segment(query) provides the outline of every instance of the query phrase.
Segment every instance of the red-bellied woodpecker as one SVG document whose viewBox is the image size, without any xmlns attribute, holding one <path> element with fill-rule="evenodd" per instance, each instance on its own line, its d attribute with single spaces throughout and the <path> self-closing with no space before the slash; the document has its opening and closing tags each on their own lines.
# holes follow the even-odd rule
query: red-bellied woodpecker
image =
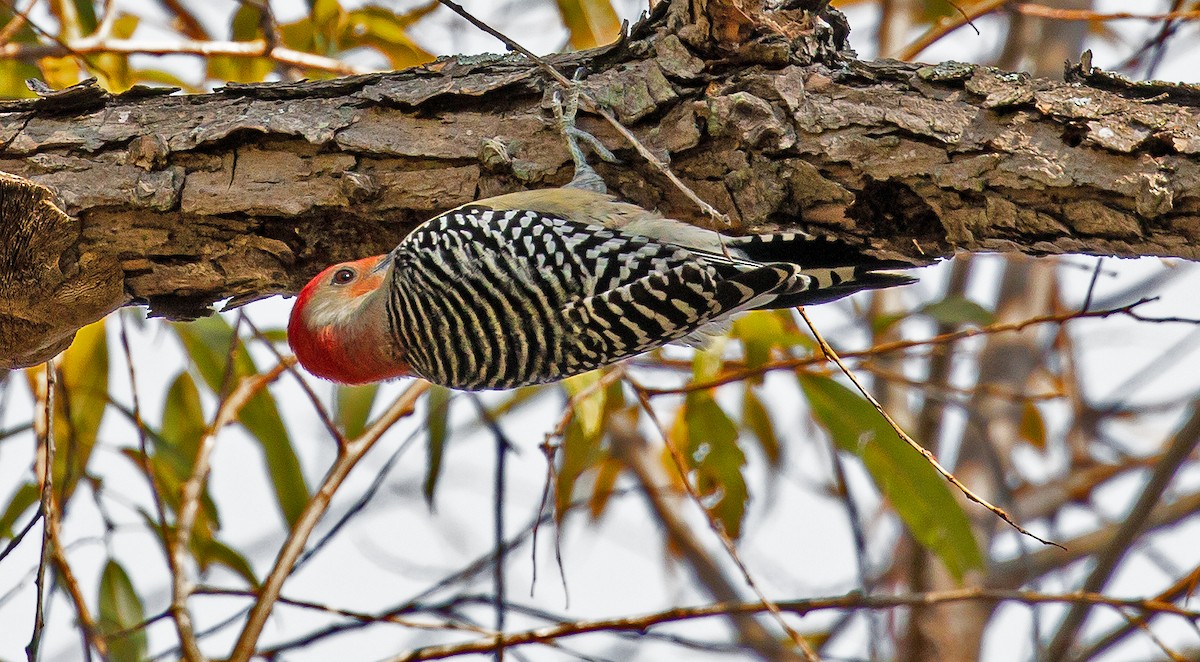
<svg viewBox="0 0 1200 662">
<path fill-rule="evenodd" d="M 869 257 L 849 245 L 797 234 L 726 237 L 620 201 L 600 191 L 570 186 L 509 194 L 474 202 L 440 215 L 418 226 L 389 254 L 331 266 L 310 281 L 299 294 L 288 325 L 289 341 L 300 363 L 317 376 L 344 383 L 359 383 L 413 375 L 459 390 L 500 389 L 554 381 L 607 365 L 672 342 L 698 343 L 740 311 L 822 303 L 862 290 L 908 284 L 911 277 L 874 271 L 911 265 Z M 579 176 L 590 172 L 568 132 Z"/>
</svg>

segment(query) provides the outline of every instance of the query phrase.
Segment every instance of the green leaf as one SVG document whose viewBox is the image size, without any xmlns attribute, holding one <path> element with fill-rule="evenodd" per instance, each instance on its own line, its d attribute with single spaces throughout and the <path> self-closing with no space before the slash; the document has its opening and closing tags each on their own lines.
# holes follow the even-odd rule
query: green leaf
<svg viewBox="0 0 1200 662">
<path fill-rule="evenodd" d="M 693 383 L 701 383 L 711 381 L 719 375 L 724 365 L 724 350 L 727 339 L 726 337 L 715 337 L 707 347 L 695 351 L 693 355 Z"/>
<path fill-rule="evenodd" d="M 590 516 L 594 520 L 598 519 L 605 509 L 613 491 L 616 481 L 623 468 L 623 464 L 609 455 L 600 461 L 591 496 L 588 503 Z"/>
<path fill-rule="evenodd" d="M 576 481 L 581 475 L 598 461 L 601 456 L 600 447 L 605 428 L 605 415 L 609 390 L 596 388 L 586 396 L 574 402 L 575 398 L 596 385 L 603 375 L 603 371 L 597 370 L 572 377 L 562 382 L 562 387 L 573 403 L 572 417 L 565 431 L 560 454 L 560 464 L 556 478 L 556 516 L 561 520 L 573 500 Z"/>
<path fill-rule="evenodd" d="M 28 79 L 43 80 L 42 71 L 34 64 L 13 60 L 0 60 L 0 97 L 7 98 L 30 98 L 37 95 L 24 83 Z"/>
<path fill-rule="evenodd" d="M 427 462 L 426 475 L 423 484 L 423 493 L 428 506 L 432 510 L 434 506 L 434 496 L 441 471 L 445 447 L 448 437 L 448 419 L 449 405 L 452 394 L 452 390 L 435 385 L 430 388 L 427 403 L 426 427 L 427 431 Z"/>
<path fill-rule="evenodd" d="M 688 394 L 683 410 L 683 424 L 686 430 L 686 458 L 692 465 L 695 471 L 697 491 L 706 498 L 706 509 L 722 524 L 729 535 L 735 539 L 739 537 L 748 496 L 742 469 L 746 462 L 744 454 L 737 443 L 738 433 L 736 425 L 707 392 L 693 392 Z"/>
<path fill-rule="evenodd" d="M 564 24 L 570 32 L 570 45 L 577 50 L 587 49 L 614 42 L 620 35 L 621 23 L 609 0 L 556 0 Z"/>
<path fill-rule="evenodd" d="M 562 382 L 563 387 L 573 404 L 573 421 L 577 421 L 581 426 L 584 434 L 590 436 L 596 436 L 603 426 L 603 420 L 606 398 L 606 390 L 594 388 L 601 378 L 603 373 L 595 370 L 568 378 Z M 575 399 L 590 387 L 594 389 L 586 397 Z"/>
<path fill-rule="evenodd" d="M 50 0 L 49 7 L 50 11 L 60 24 L 60 37 L 68 40 L 78 38 L 92 33 L 97 28 L 97 20 L 92 0 Z"/>
<path fill-rule="evenodd" d="M 278 505 L 289 527 L 295 523 L 309 498 L 309 492 L 287 430 L 282 421 L 276 403 L 268 390 L 263 389 L 250 398 L 241 409 L 239 419 L 244 428 L 258 441 L 264 455 L 264 461 L 275 491 Z M 216 393 L 221 392 L 228 361 L 229 349 L 233 340 L 233 330 L 220 314 L 192 322 L 175 324 L 173 327 L 206 384 Z M 234 345 L 232 374 L 235 379 L 256 375 L 258 371 L 244 345 L 238 342 Z"/>
<path fill-rule="evenodd" d="M 352 439 L 357 438 L 364 430 L 373 405 L 378 388 L 378 384 L 350 386 L 339 386 L 335 392 L 335 422 L 347 438 Z"/>
<path fill-rule="evenodd" d="M 922 18 L 926 22 L 933 23 L 944 17 L 956 15 L 959 11 L 958 6 L 949 0 L 928 0 L 920 5 L 923 10 Z"/>
<path fill-rule="evenodd" d="M 1019 433 L 1021 438 L 1040 450 L 1045 450 L 1047 437 L 1046 426 L 1038 408 L 1033 402 L 1028 401 L 1023 404 Z"/>
<path fill-rule="evenodd" d="M 812 409 L 814 419 L 827 430 L 837 447 L 860 457 L 876 485 L 917 541 L 939 557 L 953 576 L 960 581 L 968 569 L 984 567 L 984 560 L 965 513 L 944 480 L 920 453 L 909 447 L 871 405 L 859 394 L 828 377 L 805 374 L 799 376 L 799 381 Z"/>
<path fill-rule="evenodd" d="M 160 498 L 165 508 L 170 512 L 177 512 L 181 488 L 188 475 L 177 473 L 175 469 L 159 455 L 152 455 L 149 462 L 150 467 L 154 474 Z M 216 505 L 209 492 L 206 484 L 201 494 L 200 509 L 197 514 L 193 531 L 193 539 L 198 540 L 212 537 L 221 526 Z M 119 451 L 131 462 L 138 471 L 145 473 L 146 468 L 140 449 L 124 448 Z M 148 518 L 148 525 L 157 528 L 157 522 Z"/>
<path fill-rule="evenodd" d="M 103 53 L 89 56 L 85 58 L 90 72 L 96 75 L 101 86 L 108 91 L 116 93 L 124 92 L 134 85 L 135 81 L 129 63 L 129 55 L 118 53 Z M 119 39 L 129 39 L 135 31 L 140 19 L 134 15 L 122 13 L 111 25 L 111 37 Z M 90 5 L 90 0 L 86 1 Z"/>
<path fill-rule="evenodd" d="M 263 339 L 276 344 L 286 344 L 288 340 L 287 337 L 287 332 L 285 328 L 266 328 L 261 330 L 259 335 Z"/>
<path fill-rule="evenodd" d="M 435 8 L 438 3 L 434 2 L 401 16 L 383 7 L 367 6 L 346 14 L 338 44 L 340 48 L 347 49 L 364 46 L 372 47 L 385 55 L 394 69 L 402 69 L 432 61 L 435 57 L 420 46 L 408 35 L 407 30 L 414 21 Z"/>
<path fill-rule="evenodd" d="M 191 376 L 186 372 L 181 372 L 169 387 L 163 411 L 161 428 L 159 432 L 160 443 L 156 448 L 156 456 L 161 456 L 173 470 L 174 475 L 182 480 L 190 474 L 199 446 L 199 442 L 208 427 L 204 419 L 200 395 Z"/>
<path fill-rule="evenodd" d="M 781 458 L 779 441 L 769 414 L 762 402 L 751 388 L 747 386 L 744 391 L 742 418 L 743 426 L 751 432 L 757 439 L 770 465 L 774 467 L 779 466 Z"/>
<path fill-rule="evenodd" d="M 99 619 L 97 625 L 101 633 L 108 635 L 109 659 L 115 662 L 139 662 L 148 658 L 147 636 L 144 628 L 116 636 L 110 635 L 140 625 L 145 620 L 144 611 L 140 596 L 136 592 L 126 572 L 115 560 L 110 559 L 105 566 L 100 579 L 99 596 Z"/>
<path fill-rule="evenodd" d="M 17 520 L 32 506 L 39 502 L 40 496 L 38 487 L 33 482 L 26 482 L 15 492 L 4 512 L 0 517 L 0 539 L 12 538 L 15 534 L 14 527 Z"/>
<path fill-rule="evenodd" d="M 252 587 L 256 588 L 260 585 L 252 567 L 240 553 L 227 545 L 215 539 L 210 538 L 203 541 L 203 544 L 194 552 L 201 571 L 207 571 L 213 564 L 218 564 L 227 568 L 242 578 Z"/>
<path fill-rule="evenodd" d="M 870 321 L 872 333 L 878 336 L 883 335 L 899 322 L 909 318 L 911 314 L 910 312 L 900 312 L 896 313 L 889 313 L 879 314 L 873 317 Z"/>
<path fill-rule="evenodd" d="M 311 26 L 316 29 L 310 29 L 310 33 L 314 36 L 320 35 L 323 39 L 323 52 L 328 53 L 330 45 L 334 44 L 344 21 L 346 13 L 338 0 L 311 0 L 309 19 Z"/>
<path fill-rule="evenodd" d="M 994 314 L 984 308 L 978 303 L 957 295 L 951 295 L 939 301 L 928 304 L 918 311 L 929 316 L 943 325 L 954 326 L 965 324 L 973 324 L 979 326 L 986 326 L 993 323 L 995 319 Z"/>
<path fill-rule="evenodd" d="M 207 77 L 220 80 L 245 83 L 260 82 L 275 69 L 275 62 L 265 57 L 209 56 L 207 66 Z M 232 40 L 237 41 L 252 41 L 264 38 L 261 31 L 261 11 L 249 2 L 243 3 L 232 19 L 231 26 Z"/>
<path fill-rule="evenodd" d="M 772 348 L 779 344 L 785 336 L 785 332 L 783 324 L 779 317 L 768 311 L 755 311 L 738 318 L 734 323 L 734 335 L 741 340 L 745 351 L 747 368 L 753 369 L 762 366 L 769 361 Z"/>
<path fill-rule="evenodd" d="M 55 435 L 59 452 L 55 457 L 55 480 L 65 502 L 69 498 L 75 485 L 84 472 L 95 444 L 100 424 L 107 409 L 108 399 L 109 360 L 104 321 L 100 320 L 80 329 L 71 345 L 64 353 L 60 367 L 61 377 L 56 405 Z"/>
</svg>

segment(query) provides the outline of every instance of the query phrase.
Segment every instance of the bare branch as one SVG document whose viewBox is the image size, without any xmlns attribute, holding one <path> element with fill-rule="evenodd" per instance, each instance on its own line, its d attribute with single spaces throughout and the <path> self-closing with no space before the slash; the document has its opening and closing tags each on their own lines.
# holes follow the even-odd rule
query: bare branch
<svg viewBox="0 0 1200 662">
<path fill-rule="evenodd" d="M 334 494 L 349 473 L 385 432 L 400 419 L 411 414 L 417 401 L 431 386 L 427 381 L 419 380 L 410 385 L 376 421 L 359 437 L 340 447 L 337 457 L 319 488 L 306 505 L 276 558 L 275 564 L 260 589 L 259 598 L 250 612 L 229 658 L 233 662 L 246 662 L 254 655 L 257 641 L 287 578 L 301 554 L 309 537 L 328 507 Z"/>
</svg>

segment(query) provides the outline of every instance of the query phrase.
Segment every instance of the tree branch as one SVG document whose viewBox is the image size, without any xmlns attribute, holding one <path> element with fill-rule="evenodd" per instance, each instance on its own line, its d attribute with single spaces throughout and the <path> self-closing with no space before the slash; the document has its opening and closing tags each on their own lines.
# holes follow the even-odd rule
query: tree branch
<svg viewBox="0 0 1200 662">
<path fill-rule="evenodd" d="M 568 75 L 583 64 L 592 72 L 582 90 L 621 122 L 692 191 L 730 217 L 734 232 L 797 228 L 868 245 L 877 254 L 923 262 L 958 250 L 1200 256 L 1200 91 L 1183 86 L 1133 85 L 1081 66 L 1067 85 L 958 63 L 930 66 L 850 60 L 837 51 L 838 32 L 800 10 L 769 12 L 722 29 L 751 34 L 738 49 L 726 41 L 710 48 L 688 24 L 699 5 L 667 1 L 618 45 L 543 59 Z M 65 307 L 53 299 L 67 278 L 25 279 L 19 287 L 0 284 L 0 366 L 33 365 L 61 345 L 28 348 L 33 337 L 68 339 L 75 329 L 124 303 L 149 304 L 153 313 L 181 319 L 206 313 L 210 304 L 229 297 L 231 306 L 295 289 L 329 262 L 385 252 L 428 216 L 483 196 L 566 183 L 571 160 L 548 113 L 548 84 L 540 66 L 515 55 L 452 58 L 404 71 L 294 84 L 231 85 L 212 94 L 176 96 L 145 88 L 114 96 L 86 84 L 31 100 L 0 102 L 0 168 L 53 190 L 68 218 L 37 237 L 41 263 L 89 270 L 90 281 L 115 286 L 66 307 L 79 319 L 57 321 Z M 627 153 L 624 164 L 596 166 L 618 196 L 696 224 L 713 223 L 651 166 Z M 589 116 L 580 125 L 614 148 L 626 145 L 614 128 Z M 16 317 L 46 319 L 57 326 L 30 331 Z M 21 216 L 0 214 L 0 236 Z M 0 259 L 11 260 L 14 249 L 0 241 Z"/>
</svg>

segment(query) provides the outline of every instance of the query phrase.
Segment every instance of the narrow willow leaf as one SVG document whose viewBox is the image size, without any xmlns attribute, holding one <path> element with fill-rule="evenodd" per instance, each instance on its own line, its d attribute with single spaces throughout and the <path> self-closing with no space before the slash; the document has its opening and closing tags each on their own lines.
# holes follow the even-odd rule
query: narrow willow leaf
<svg viewBox="0 0 1200 662">
<path fill-rule="evenodd" d="M 727 337 L 714 337 L 707 347 L 695 351 L 692 366 L 694 383 L 700 383 L 710 381 L 719 375 L 724 365 L 724 353 Z"/>
<path fill-rule="evenodd" d="M 61 362 L 61 376 L 59 395 L 56 399 L 56 443 L 61 452 L 55 455 L 56 482 L 61 489 L 64 501 L 68 499 L 78 479 L 82 476 L 89 461 L 108 403 L 109 357 L 104 321 L 100 320 L 80 329 L 70 347 L 64 352 Z"/>
<path fill-rule="evenodd" d="M 86 57 L 90 72 L 97 76 L 99 84 L 107 91 L 117 93 L 126 91 L 136 83 L 129 64 L 129 55 L 118 53 L 103 53 Z M 140 19 L 136 16 L 129 14 L 123 13 L 112 23 L 111 36 L 118 39 L 129 39 L 136 30 Z"/>
<path fill-rule="evenodd" d="M 24 82 L 29 79 L 41 80 L 45 81 L 44 73 L 39 67 L 29 63 L 12 60 L 0 60 L 0 98 L 29 98 L 36 95 Z"/>
<path fill-rule="evenodd" d="M 613 457 L 609 456 L 600 461 L 591 496 L 588 503 L 590 516 L 594 520 L 599 518 L 603 512 L 612 494 L 617 479 L 624 466 Z"/>
<path fill-rule="evenodd" d="M 264 455 L 265 468 L 270 476 L 281 512 L 289 527 L 295 523 L 309 498 L 309 492 L 287 430 L 282 421 L 276 404 L 269 390 L 263 389 L 250 398 L 240 411 L 239 420 L 245 429 L 257 440 Z M 223 387 L 230 344 L 233 339 L 233 329 L 219 314 L 191 322 L 172 325 L 174 329 L 203 379 L 213 392 L 220 393 Z M 245 347 L 238 342 L 233 353 L 233 375 L 235 379 L 255 375 L 258 371 Z"/>
<path fill-rule="evenodd" d="M 148 658 L 147 634 L 143 628 L 128 632 L 121 632 L 143 623 L 145 619 L 143 604 L 124 569 L 114 560 L 110 559 L 105 566 L 100 579 L 99 596 L 99 616 L 98 627 L 101 632 L 108 635 L 109 653 L 108 659 L 114 662 L 140 662 Z"/>
<path fill-rule="evenodd" d="M 688 443 L 686 449 L 687 460 L 694 466 L 697 490 L 705 499 L 705 505 L 711 514 L 720 521 L 729 535 L 735 538 L 740 536 L 742 520 L 748 499 L 748 493 L 742 473 L 746 458 L 737 443 L 738 435 L 737 426 L 706 391 L 689 393 L 684 406 Z"/>
<path fill-rule="evenodd" d="M 836 446 L 861 458 L 872 479 L 916 540 L 940 558 L 953 576 L 960 581 L 967 570 L 984 567 L 984 559 L 961 504 L 955 499 L 946 482 L 921 455 L 905 443 L 870 404 L 859 394 L 828 377 L 802 374 L 799 379 L 816 421 L 827 430 Z"/>
<path fill-rule="evenodd" d="M 334 45 L 345 21 L 346 13 L 338 0 L 310 0 L 310 8 L 309 19 L 314 36 L 319 36 L 323 38 L 323 45 L 325 49 L 321 52 L 328 54 L 330 46 Z"/>
<path fill-rule="evenodd" d="M 251 588 L 259 588 L 259 582 L 252 567 L 242 554 L 231 547 L 215 539 L 210 538 L 204 541 L 203 547 L 195 550 L 194 552 L 201 570 L 205 571 L 215 564 L 223 566 L 242 578 Z"/>
<path fill-rule="evenodd" d="M 3 513 L 0 517 L 0 539 L 12 538 L 15 534 L 14 527 L 17 520 L 32 506 L 39 502 L 40 496 L 38 488 L 34 483 L 26 482 L 14 493 Z"/>
<path fill-rule="evenodd" d="M 408 35 L 407 30 L 415 19 L 436 8 L 436 2 L 418 8 L 413 14 L 397 15 L 390 10 L 382 7 L 368 6 L 346 13 L 338 46 L 344 49 L 364 46 L 374 48 L 387 57 L 394 69 L 407 68 L 432 61 L 435 57 L 419 45 Z"/>
<path fill-rule="evenodd" d="M 951 326 L 966 324 L 972 324 L 978 326 L 987 326 L 995 321 L 995 315 L 984 308 L 979 304 L 964 297 L 956 295 L 951 295 L 941 300 L 929 304 L 920 309 L 920 313 L 926 315 L 943 324 Z"/>
<path fill-rule="evenodd" d="M 448 437 L 448 424 L 449 406 L 452 394 L 452 390 L 435 385 L 430 388 L 427 401 L 426 425 L 427 435 L 427 460 L 426 475 L 423 484 L 423 493 L 428 507 L 432 510 L 434 506 L 434 497 L 441 472 L 445 448 Z"/>
<path fill-rule="evenodd" d="M 378 384 L 366 384 L 368 385 L 339 386 L 335 392 L 335 422 L 346 437 L 352 439 L 358 437 L 365 429 L 378 389 Z"/>
<path fill-rule="evenodd" d="M 200 395 L 191 376 L 186 372 L 181 372 L 169 387 L 162 415 L 162 423 L 159 435 L 161 443 L 156 445 L 156 455 L 165 460 L 179 479 L 185 479 L 191 472 L 192 465 L 199 447 L 199 442 L 206 430 L 207 425 L 204 419 Z"/>
<path fill-rule="evenodd" d="M 769 311 L 755 311 L 741 317 L 734 322 L 734 335 L 741 340 L 745 352 L 747 368 L 753 369 L 762 366 L 769 361 L 772 348 L 779 344 L 785 333 L 780 318 Z"/>
<path fill-rule="evenodd" d="M 582 374 L 562 381 L 563 389 L 573 402 L 573 413 L 563 438 L 556 484 L 556 515 L 562 518 L 574 497 L 575 485 L 581 475 L 596 465 L 603 456 L 600 449 L 607 426 L 607 417 L 612 411 L 612 407 L 620 407 L 624 404 L 619 382 L 604 389 L 596 387 L 605 371 L 598 370 Z M 587 395 L 582 396 L 587 389 L 592 389 Z"/>
<path fill-rule="evenodd" d="M 778 467 L 781 459 L 780 444 L 771 418 L 763 403 L 751 388 L 747 386 L 744 392 L 742 416 L 743 425 L 756 437 L 770 465 Z"/>
<path fill-rule="evenodd" d="M 581 425 L 583 433 L 590 436 L 596 435 L 602 429 L 607 391 L 595 387 L 602 375 L 601 371 L 595 370 L 566 379 L 562 383 L 563 387 L 573 404 L 573 420 Z M 594 389 L 585 397 L 577 398 L 589 388 Z"/>
<path fill-rule="evenodd" d="M 1028 401 L 1023 404 L 1019 432 L 1021 438 L 1040 450 L 1045 450 L 1047 438 L 1046 426 L 1040 411 L 1034 403 Z"/>
<path fill-rule="evenodd" d="M 176 469 L 157 454 L 151 456 L 149 463 L 150 468 L 154 473 L 155 480 L 163 506 L 170 512 L 178 512 L 179 498 L 182 486 L 188 475 L 176 473 Z M 201 493 L 200 509 L 197 514 L 195 522 L 196 537 L 211 537 L 221 527 L 216 506 L 206 485 Z M 139 472 L 145 473 L 146 468 L 140 449 L 124 448 L 120 452 L 127 458 Z"/>
<path fill-rule="evenodd" d="M 267 57 L 255 57 L 210 56 L 207 60 L 207 74 L 209 78 L 225 81 L 247 83 L 260 82 L 275 69 L 275 63 Z M 242 3 L 231 22 L 231 36 L 234 41 L 253 41 L 262 37 L 261 28 L 261 11 L 252 3 Z"/>
</svg>

